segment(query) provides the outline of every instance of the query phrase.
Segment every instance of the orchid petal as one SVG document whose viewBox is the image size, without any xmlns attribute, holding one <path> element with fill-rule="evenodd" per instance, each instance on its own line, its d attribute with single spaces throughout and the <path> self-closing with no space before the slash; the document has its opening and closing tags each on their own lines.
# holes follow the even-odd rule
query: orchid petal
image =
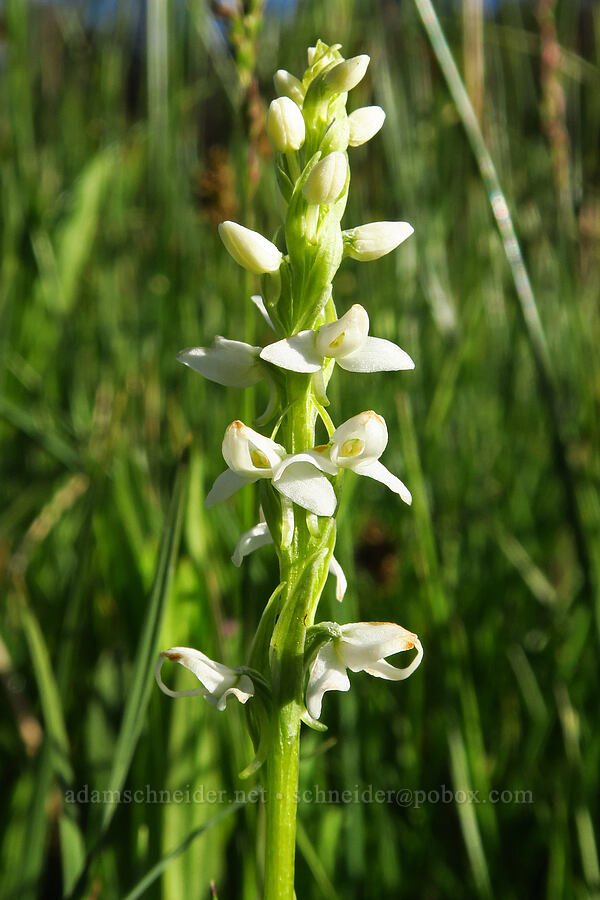
<svg viewBox="0 0 600 900">
<path fill-rule="evenodd" d="M 282 494 L 298 505 L 318 515 L 329 516 L 333 515 L 337 502 L 334 490 L 326 476 L 315 470 L 315 465 L 311 462 L 293 459 L 284 466 L 279 467 L 273 478 L 273 486 Z"/>
<path fill-rule="evenodd" d="M 230 469 L 227 469 L 217 477 L 205 501 L 205 506 L 207 509 L 218 503 L 222 502 L 230 497 L 240 489 L 246 485 L 252 483 L 255 479 L 240 475 Z"/>
<path fill-rule="evenodd" d="M 198 372 L 206 378 L 224 386 L 243 387 L 254 385 L 263 377 L 258 359 L 261 348 L 242 342 L 230 340 L 217 335 L 211 347 L 197 347 L 184 349 L 177 354 L 177 360 Z"/>
<path fill-rule="evenodd" d="M 354 471 L 361 475 L 369 477 L 384 484 L 392 491 L 400 496 L 403 501 L 409 505 L 412 503 L 412 496 L 408 488 L 379 461 L 366 461 L 360 462 L 354 467 Z"/>
<path fill-rule="evenodd" d="M 414 644 L 417 654 L 410 664 L 403 668 L 397 668 L 388 663 L 383 659 L 381 659 L 363 669 L 366 674 L 392 681 L 399 681 L 408 678 L 419 666 L 423 658 L 423 649 L 420 641 L 417 639 Z"/>
<path fill-rule="evenodd" d="M 244 558 L 248 555 L 261 547 L 274 543 L 266 522 L 261 522 L 256 525 L 242 534 L 237 543 L 232 557 L 232 561 L 236 567 L 240 567 Z"/>
<path fill-rule="evenodd" d="M 344 356 L 338 357 L 336 361 L 340 367 L 347 371 L 361 373 L 365 373 L 389 371 L 397 371 L 414 369 L 414 362 L 407 353 L 394 343 L 384 339 L 372 337 L 367 337 L 361 347 L 352 353 Z"/>
<path fill-rule="evenodd" d="M 306 706 L 309 714 L 317 721 L 321 714 L 323 696 L 325 692 L 333 690 L 347 692 L 350 688 L 350 681 L 344 664 L 337 655 L 333 641 L 329 641 L 319 650 L 310 668 L 309 678 L 306 693 Z"/>
<path fill-rule="evenodd" d="M 329 568 L 329 573 L 336 578 L 336 599 L 338 602 L 342 602 L 347 589 L 347 579 L 340 564 L 332 554 L 330 561 Z"/>
<path fill-rule="evenodd" d="M 314 466 L 322 472 L 331 475 L 336 475 L 338 472 L 338 468 L 329 458 L 329 456 L 314 449 L 287 456 L 281 463 L 276 471 L 275 476 L 277 478 L 292 464 L 303 462 L 309 463 Z"/>
<path fill-rule="evenodd" d="M 306 330 L 291 337 L 266 346 L 261 350 L 260 357 L 264 360 L 283 369 L 303 373 L 313 373 L 319 371 L 322 366 L 322 358 L 315 349 L 315 338 L 313 330 Z"/>
</svg>

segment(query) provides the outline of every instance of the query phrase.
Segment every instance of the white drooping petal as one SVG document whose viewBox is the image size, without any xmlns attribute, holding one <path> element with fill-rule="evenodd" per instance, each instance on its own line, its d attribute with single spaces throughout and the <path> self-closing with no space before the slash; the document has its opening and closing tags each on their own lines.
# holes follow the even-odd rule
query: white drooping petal
<svg viewBox="0 0 600 900">
<path fill-rule="evenodd" d="M 297 104 L 287 96 L 277 98 L 271 102 L 267 117 L 267 131 L 273 147 L 281 153 L 286 153 L 296 151 L 304 144 L 305 136 L 305 125 L 303 115 Z"/>
<path fill-rule="evenodd" d="M 259 548 L 273 543 L 272 537 L 266 522 L 261 522 L 245 532 L 240 536 L 231 559 L 235 566 L 240 567 L 245 557 Z"/>
<path fill-rule="evenodd" d="M 358 463 L 354 468 L 354 471 L 361 475 L 369 477 L 382 483 L 395 493 L 399 495 L 403 501 L 409 505 L 413 502 L 411 493 L 404 483 L 386 468 L 382 463 L 377 460 L 366 460 Z"/>
<path fill-rule="evenodd" d="M 185 647 L 175 647 L 160 653 L 155 670 L 156 679 L 162 691 L 172 697 L 194 696 L 200 694 L 220 710 L 224 710 L 228 696 L 233 695 L 243 704 L 254 695 L 254 684 L 249 676 L 212 660 L 200 651 Z M 165 659 L 177 662 L 192 672 L 202 684 L 202 688 L 179 691 L 173 691 L 164 684 L 161 675 L 161 670 Z"/>
<path fill-rule="evenodd" d="M 235 261 L 243 267 L 256 274 L 261 274 L 278 271 L 283 255 L 273 243 L 260 234 L 237 223 L 230 221 L 225 221 L 219 225 L 219 234 L 226 248 Z"/>
<path fill-rule="evenodd" d="M 177 354 L 177 360 L 203 375 L 206 378 L 225 386 L 244 387 L 256 384 L 263 376 L 258 359 L 261 348 L 250 345 L 246 343 L 227 339 L 217 335 L 214 340 L 212 346 L 207 348 L 199 347 L 184 349 Z"/>
<path fill-rule="evenodd" d="M 313 718 L 318 720 L 321 714 L 323 696 L 325 692 L 333 690 L 347 692 L 350 688 L 350 681 L 346 672 L 346 667 L 338 655 L 333 641 L 328 641 L 318 652 L 310 667 L 309 676 L 306 692 L 306 706 L 309 713 Z"/>
<path fill-rule="evenodd" d="M 256 307 L 267 324 L 272 330 L 276 330 L 272 320 L 267 310 L 263 299 L 261 295 L 252 295 L 250 299 Z"/>
<path fill-rule="evenodd" d="M 369 55 L 360 55 L 344 61 L 329 70 L 325 76 L 325 81 L 331 89 L 340 93 L 349 91 L 355 87 L 363 78 L 367 70 L 370 60 Z"/>
<path fill-rule="evenodd" d="M 369 327 L 369 318 L 365 309 L 360 304 L 355 304 L 341 317 L 337 321 L 323 325 L 317 330 L 315 343 L 316 350 L 320 356 L 334 358 L 341 364 L 342 358 L 357 351 L 364 343 L 367 338 Z"/>
<path fill-rule="evenodd" d="M 348 118 L 349 124 L 349 145 L 353 147 L 359 146 L 365 143 L 375 136 L 383 126 L 386 116 L 384 110 L 379 106 L 368 106 L 356 110 L 350 114 Z"/>
<path fill-rule="evenodd" d="M 339 198 L 345 186 L 348 173 L 348 165 L 345 153 L 338 151 L 333 151 L 318 162 L 311 171 L 302 189 L 305 199 L 311 204 L 331 204 Z"/>
<path fill-rule="evenodd" d="M 369 261 L 377 259 L 392 251 L 415 231 L 409 223 L 403 222 L 373 222 L 343 232 L 344 250 L 345 254 L 359 261 Z"/>
<path fill-rule="evenodd" d="M 253 483 L 257 479 L 245 477 L 235 472 L 228 468 L 218 476 L 205 500 L 205 508 L 210 508 L 217 503 L 223 502 L 247 484 Z"/>
<path fill-rule="evenodd" d="M 325 475 L 316 468 L 313 462 L 304 458 L 300 459 L 290 456 L 282 464 L 273 475 L 273 486 L 282 494 L 301 507 L 321 516 L 332 516 L 335 510 L 337 501 L 333 487 Z"/>
<path fill-rule="evenodd" d="M 306 330 L 286 339 L 267 345 L 260 353 L 260 357 L 264 360 L 283 369 L 303 373 L 313 373 L 319 371 L 322 366 L 322 356 L 318 354 L 315 348 L 315 333 L 311 330 Z"/>
<path fill-rule="evenodd" d="M 301 81 L 289 72 L 283 69 L 276 71 L 273 79 L 276 92 L 280 95 L 288 97 L 301 107 L 304 99 L 304 89 Z"/>
<path fill-rule="evenodd" d="M 330 458 L 333 463 L 340 467 L 356 469 L 358 464 L 366 460 L 375 460 L 379 458 L 387 445 L 388 437 L 387 427 L 383 418 L 371 410 L 356 415 L 344 423 L 335 430 L 331 438 Z"/>
<path fill-rule="evenodd" d="M 398 668 L 381 659 L 363 669 L 366 674 L 392 681 L 399 681 L 408 678 L 419 666 L 423 658 L 423 649 L 420 641 L 417 639 L 413 647 L 417 650 L 417 655 L 408 666 L 402 668 Z"/>
<path fill-rule="evenodd" d="M 274 469 L 286 455 L 285 448 L 250 428 L 237 419 L 227 427 L 222 445 L 223 456 L 230 469 L 239 474 L 254 480 L 261 478 L 271 478 Z"/>
<path fill-rule="evenodd" d="M 346 371 L 362 373 L 409 370 L 414 368 L 414 362 L 407 353 L 394 343 L 384 339 L 372 337 L 366 337 L 363 343 L 358 349 L 351 353 L 337 358 L 338 365 Z"/>
<path fill-rule="evenodd" d="M 329 573 L 335 577 L 336 581 L 336 598 L 338 602 L 342 602 L 347 589 L 347 580 L 344 572 L 340 564 L 334 556 L 332 555 L 329 566 Z"/>
</svg>

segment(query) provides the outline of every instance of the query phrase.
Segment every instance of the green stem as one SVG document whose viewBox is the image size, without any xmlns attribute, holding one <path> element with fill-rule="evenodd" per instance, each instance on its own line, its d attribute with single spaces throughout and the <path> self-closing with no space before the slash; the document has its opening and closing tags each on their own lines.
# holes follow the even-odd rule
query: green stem
<svg viewBox="0 0 600 900">
<path fill-rule="evenodd" d="M 273 702 L 270 745 L 266 763 L 266 825 L 265 900 L 293 900 L 301 715 L 303 711 L 304 670 L 303 664 L 306 629 L 313 623 L 317 606 L 327 575 L 329 562 L 335 541 L 335 524 L 333 519 L 322 519 L 318 535 L 314 537 L 308 530 L 305 511 L 294 506 L 294 531 L 291 546 L 279 550 L 281 579 L 286 584 L 280 614 L 273 631 L 270 648 L 270 656 Z M 285 426 L 287 447 L 290 452 L 298 452 L 313 446 L 316 414 L 311 396 L 309 377 L 289 375 L 286 385 L 286 404 L 293 404 Z"/>
</svg>

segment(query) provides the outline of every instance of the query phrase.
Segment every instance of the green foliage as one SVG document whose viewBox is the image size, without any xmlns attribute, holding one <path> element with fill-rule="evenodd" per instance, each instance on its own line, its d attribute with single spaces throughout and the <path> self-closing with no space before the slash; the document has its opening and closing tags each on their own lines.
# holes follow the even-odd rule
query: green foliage
<svg viewBox="0 0 600 900">
<path fill-rule="evenodd" d="M 380 135 L 352 154 L 352 192 L 341 224 L 347 229 L 369 219 L 407 219 L 416 233 L 397 253 L 366 266 L 345 259 L 335 284 L 339 314 L 358 301 L 369 310 L 373 333 L 399 342 L 417 362 L 415 372 L 371 377 L 341 373 L 330 392 L 341 421 L 374 404 L 391 429 L 386 462 L 413 490 L 411 511 L 375 483 L 348 474 L 339 515 L 337 554 L 351 587 L 340 609 L 328 585 L 321 618 L 339 621 L 396 620 L 421 636 L 425 662 L 408 683 L 395 685 L 354 676 L 350 694 L 328 694 L 323 708 L 328 734 L 305 731 L 300 798 L 298 897 L 591 897 L 600 890 L 597 842 L 600 742 L 597 720 L 597 661 L 600 630 L 599 373 L 600 191 L 598 180 L 598 12 L 593 5 L 558 0 L 555 23 L 563 52 L 548 82 L 548 35 L 525 5 L 508 4 L 478 32 L 457 12 L 442 22 L 447 41 L 482 118 L 482 132 L 518 234 L 537 312 L 525 306 L 492 213 L 478 145 L 442 74 L 415 5 L 337 0 L 302 4 L 293 22 L 266 17 L 258 41 L 258 86 L 264 103 L 273 97 L 269 73 L 282 66 L 300 75 L 307 43 L 340 40 L 344 55 L 370 53 L 370 73 L 351 96 L 350 108 L 378 102 L 388 115 Z M 214 222 L 232 217 L 270 236 L 277 220 L 271 160 L 261 158 L 260 115 L 240 103 L 255 58 L 246 40 L 238 71 L 211 31 L 204 2 L 190 1 L 189 17 L 151 0 L 144 41 L 136 41 L 124 12 L 92 32 L 71 4 L 53 11 L 13 0 L 5 5 L 0 110 L 1 289 L 0 294 L 0 575 L 6 603 L 0 608 L 1 747 L 4 787 L 0 800 L 0 894 L 5 897 L 57 896 L 74 888 L 88 896 L 208 897 L 213 878 L 222 897 L 257 897 L 262 854 L 254 847 L 263 813 L 255 797 L 235 807 L 236 791 L 257 787 L 237 777 L 253 756 L 240 709 L 220 714 L 196 698 L 172 702 L 155 690 L 150 671 L 154 648 L 189 644 L 235 667 L 247 657 L 254 627 L 277 582 L 275 560 L 264 550 L 237 570 L 228 561 L 239 533 L 256 521 L 250 493 L 205 513 L 202 500 L 218 471 L 220 435 L 239 411 L 239 393 L 208 384 L 174 361 L 181 347 L 208 343 L 216 333 L 257 343 L 271 339 L 247 297 L 258 288 L 222 251 Z M 93 790 L 142 790 L 145 802 L 93 803 Z M 185 504 L 181 544 L 169 591 L 168 556 L 176 553 L 177 497 Z M 187 490 L 174 475 L 191 434 Z M 478 792 L 481 803 L 443 802 L 450 792 Z M 183 791 L 183 802 L 161 802 L 146 791 Z M 485 80 L 480 78 L 469 40 L 482 43 Z M 564 93 L 566 115 L 547 106 L 558 89 Z M 243 418 L 251 425 L 254 402 L 248 391 Z M 246 219 L 253 190 L 256 221 Z"/>
</svg>

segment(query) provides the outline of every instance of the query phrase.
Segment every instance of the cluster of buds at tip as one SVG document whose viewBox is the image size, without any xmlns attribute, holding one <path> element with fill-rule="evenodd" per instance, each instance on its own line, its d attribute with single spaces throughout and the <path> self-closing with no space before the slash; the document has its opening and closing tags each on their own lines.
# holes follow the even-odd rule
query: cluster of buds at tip
<svg viewBox="0 0 600 900">
<path fill-rule="evenodd" d="M 338 317 L 332 291 L 333 278 L 344 257 L 364 262 L 378 259 L 399 247 L 413 232 L 412 226 L 402 221 L 375 222 L 341 230 L 350 182 L 349 149 L 366 144 L 384 127 L 385 113 L 380 106 L 362 106 L 347 114 L 348 93 L 363 81 L 370 61 L 366 54 L 343 59 L 340 45 L 327 46 L 320 41 L 308 50 L 308 67 L 301 79 L 281 68 L 274 75 L 276 96 L 269 105 L 266 128 L 275 152 L 275 166 L 284 227 L 277 232 L 276 243 L 238 223 L 226 220 L 219 227 L 220 238 L 235 262 L 261 278 L 261 294 L 251 299 L 276 337 L 263 347 L 217 336 L 210 346 L 191 347 L 178 353 L 179 361 L 204 377 L 226 387 L 242 388 L 267 383 L 270 400 L 259 426 L 278 415 L 270 437 L 236 419 L 226 428 L 221 451 L 227 467 L 215 480 L 206 497 L 206 507 L 225 501 L 246 485 L 258 484 L 264 520 L 242 534 L 231 557 L 236 566 L 257 548 L 275 544 L 284 575 L 268 606 L 274 613 L 260 622 L 303 622 L 305 720 L 317 727 L 325 692 L 349 690 L 348 670 L 395 681 L 407 678 L 419 665 L 424 654 L 418 636 L 394 623 L 364 622 L 341 625 L 329 622 L 312 625 L 320 592 L 329 572 L 335 581 L 337 600 L 343 600 L 348 582 L 334 553 L 335 515 L 345 470 L 384 485 L 408 505 L 413 500 L 407 486 L 380 461 L 389 441 L 385 418 L 372 410 L 358 413 L 336 427 L 328 412 L 327 385 L 336 367 L 355 374 L 407 371 L 415 367 L 410 355 L 394 341 L 370 335 L 369 306 L 356 303 Z M 230 668 L 188 647 L 175 647 L 160 654 L 155 675 L 163 691 L 171 696 L 200 695 L 222 710 L 230 695 L 249 705 L 252 737 L 279 681 L 271 675 L 272 658 L 282 647 L 262 634 L 250 657 L 252 667 Z M 164 660 L 175 661 L 195 674 L 201 687 L 173 692 L 160 678 Z M 277 604 L 301 602 L 317 588 L 307 580 L 298 591 L 292 580 L 305 564 L 319 587 L 314 608 L 300 616 L 283 616 Z M 395 668 L 386 658 L 413 649 L 417 652 L 407 667 Z M 319 416 L 327 430 L 327 443 L 317 444 L 314 425 Z M 305 552 L 305 561 L 290 555 Z"/>
</svg>

